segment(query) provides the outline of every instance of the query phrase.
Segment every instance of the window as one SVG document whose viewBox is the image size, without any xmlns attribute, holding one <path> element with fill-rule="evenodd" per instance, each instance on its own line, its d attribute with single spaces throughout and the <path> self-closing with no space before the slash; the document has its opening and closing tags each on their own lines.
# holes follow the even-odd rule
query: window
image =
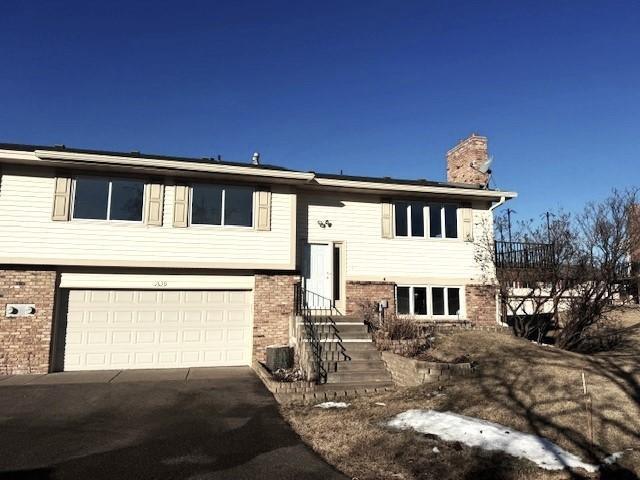
<svg viewBox="0 0 640 480">
<path fill-rule="evenodd" d="M 458 235 L 457 230 L 457 207 L 454 205 L 444 205 L 444 212 L 445 234 L 446 238 L 457 238 Z"/>
<path fill-rule="evenodd" d="M 430 236 L 432 238 L 442 238 L 441 215 L 441 209 L 440 205 L 433 204 L 429 206 L 429 214 Z"/>
<path fill-rule="evenodd" d="M 429 216 L 430 238 L 458 238 L 458 232 L 457 205 L 449 204 L 429 204 Z"/>
<path fill-rule="evenodd" d="M 427 226 L 430 238 L 458 238 L 458 232 L 457 205 L 451 204 L 442 204 L 434 203 L 428 205 L 422 202 L 414 201 L 409 202 L 396 202 L 394 206 L 395 208 L 395 237 L 426 237 Z M 426 217 L 429 222 L 424 222 Z M 428 212 L 424 211 L 428 208 Z"/>
<path fill-rule="evenodd" d="M 433 316 L 443 315 L 448 316 L 458 316 L 461 314 L 460 297 L 460 288 L 454 287 L 431 287 L 432 294 Z"/>
<path fill-rule="evenodd" d="M 444 315 L 445 313 L 444 290 L 445 289 L 440 287 L 432 288 L 432 295 L 433 315 Z"/>
<path fill-rule="evenodd" d="M 418 237 L 424 237 L 424 204 L 417 202 L 413 202 L 410 204 L 411 220 L 411 236 Z"/>
<path fill-rule="evenodd" d="M 402 287 L 398 286 L 397 289 L 397 314 L 411 314 L 410 298 L 411 292 L 411 287 Z"/>
<path fill-rule="evenodd" d="M 395 205 L 395 222 L 396 236 L 420 237 L 424 237 L 424 230 L 425 226 L 424 217 L 424 210 L 425 204 L 421 202 L 397 202 Z"/>
<path fill-rule="evenodd" d="M 191 224 L 238 226 L 249 227 L 253 226 L 253 187 L 211 185 L 207 184 L 196 184 L 192 186 L 191 209 Z"/>
<path fill-rule="evenodd" d="M 442 316 L 461 316 L 460 287 L 439 287 L 417 286 L 398 286 L 396 289 L 396 307 L 398 315 L 406 315 L 425 316 L 429 315 L 433 317 Z"/>
<path fill-rule="evenodd" d="M 414 315 L 427 315 L 427 287 L 413 287 L 413 293 Z"/>
<path fill-rule="evenodd" d="M 144 182 L 140 180 L 122 179 L 113 179 L 98 177 L 79 177 L 75 179 L 73 210 L 73 219 L 87 219 L 133 221 L 142 222 L 144 196 Z"/>
<path fill-rule="evenodd" d="M 395 204 L 395 226 L 396 236 L 409 236 L 407 215 L 409 207 L 407 203 L 403 202 L 399 202 Z"/>
<path fill-rule="evenodd" d="M 448 300 L 447 304 L 448 308 L 448 315 L 458 315 L 460 310 L 460 288 L 447 288 L 447 296 Z"/>
<path fill-rule="evenodd" d="M 342 283 L 341 274 L 341 253 L 342 249 L 340 245 L 333 245 L 333 300 L 337 301 L 341 300 L 341 281 Z"/>
</svg>

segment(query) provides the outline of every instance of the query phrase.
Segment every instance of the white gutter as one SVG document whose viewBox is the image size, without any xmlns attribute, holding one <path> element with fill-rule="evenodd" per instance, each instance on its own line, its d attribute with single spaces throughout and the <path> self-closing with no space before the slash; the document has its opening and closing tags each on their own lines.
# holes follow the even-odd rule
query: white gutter
<svg viewBox="0 0 640 480">
<path fill-rule="evenodd" d="M 502 196 L 499 201 L 499 202 L 489 208 L 489 211 L 493 212 L 495 209 L 502 205 L 507 201 L 507 197 L 506 196 Z"/>
<path fill-rule="evenodd" d="M 184 171 L 254 176 L 307 181 L 312 180 L 316 174 L 310 172 L 298 172 L 283 170 L 249 167 L 251 166 L 227 165 L 223 164 L 162 159 L 145 158 L 110 155 L 80 153 L 72 152 L 41 150 L 36 150 L 34 161 L 41 160 L 56 160 L 97 165 L 112 166 L 129 166 L 151 168 L 159 168 Z"/>
<path fill-rule="evenodd" d="M 328 187 L 375 191 L 383 191 L 395 193 L 403 192 L 424 193 L 448 195 L 503 199 L 516 197 L 518 193 L 453 187 L 449 186 L 436 186 L 416 185 L 400 183 L 389 183 L 327 178 L 315 177 L 315 184 Z"/>
</svg>

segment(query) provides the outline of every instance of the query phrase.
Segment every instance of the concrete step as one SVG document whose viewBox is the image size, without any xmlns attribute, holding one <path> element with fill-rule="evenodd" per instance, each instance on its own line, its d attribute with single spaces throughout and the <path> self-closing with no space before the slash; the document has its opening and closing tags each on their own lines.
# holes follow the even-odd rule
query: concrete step
<svg viewBox="0 0 640 480">
<path fill-rule="evenodd" d="M 338 333 L 341 337 L 344 335 L 358 335 L 363 337 L 361 338 L 370 338 L 370 335 L 366 326 L 360 323 L 339 323 L 335 324 L 325 323 L 316 324 L 317 331 L 322 334 L 331 333 Z"/>
<path fill-rule="evenodd" d="M 325 369 L 330 372 L 337 372 L 360 371 L 378 369 L 386 369 L 385 365 L 381 358 L 372 358 L 370 359 L 362 359 L 324 362 Z"/>
<path fill-rule="evenodd" d="M 370 338 L 358 339 L 349 338 L 339 342 L 337 338 L 333 339 L 326 339 L 321 340 L 320 344 L 324 350 L 330 351 L 333 350 L 339 350 L 343 348 L 355 351 L 376 349 Z"/>
<path fill-rule="evenodd" d="M 327 383 L 315 386 L 315 390 L 320 392 L 325 391 L 350 392 L 350 391 L 375 390 L 379 391 L 384 390 L 390 390 L 394 388 L 394 385 L 392 381 L 386 382 L 360 382 L 338 383 Z"/>
<path fill-rule="evenodd" d="M 371 359 L 353 359 L 350 361 L 336 362 L 336 371 L 341 372 L 361 371 L 372 370 L 379 370 L 386 371 L 386 367 L 384 362 L 380 359 L 375 358 Z"/>
<path fill-rule="evenodd" d="M 374 349 L 375 350 L 367 350 L 344 352 L 352 361 L 369 360 L 381 360 L 381 355 L 379 351 Z M 335 351 L 328 351 L 324 350 L 322 354 L 324 361 L 345 361 L 345 355 L 341 352 Z"/>
<path fill-rule="evenodd" d="M 320 332 L 318 335 L 321 341 L 325 341 L 340 340 L 344 343 L 351 341 L 362 341 L 362 343 L 371 343 L 371 338 L 367 333 L 354 331 L 344 331 L 340 332 L 328 330 L 325 332 Z"/>
<path fill-rule="evenodd" d="M 333 315 L 329 317 L 336 323 L 359 323 L 364 325 L 364 321 L 362 317 L 355 315 Z M 324 322 L 328 321 L 328 316 L 312 316 L 311 319 L 316 323 L 320 322 Z"/>
<path fill-rule="evenodd" d="M 343 383 L 364 382 L 372 384 L 383 383 L 387 383 L 392 381 L 391 375 L 385 370 L 378 370 L 353 371 L 349 372 L 337 372 L 329 373 L 327 377 L 327 383 L 335 384 L 336 383 Z"/>
</svg>

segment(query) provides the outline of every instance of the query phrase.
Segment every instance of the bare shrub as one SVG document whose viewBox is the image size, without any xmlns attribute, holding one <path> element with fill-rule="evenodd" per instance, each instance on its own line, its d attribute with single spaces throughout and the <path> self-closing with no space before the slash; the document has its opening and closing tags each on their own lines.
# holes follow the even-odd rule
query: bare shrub
<svg viewBox="0 0 640 480">
<path fill-rule="evenodd" d="M 362 302 L 358 303 L 358 307 L 360 310 L 361 317 L 363 318 L 364 322 L 369 328 L 370 331 L 375 331 L 381 329 L 381 324 L 380 315 L 378 312 L 378 302 L 367 300 Z"/>
<path fill-rule="evenodd" d="M 383 322 L 382 329 L 390 340 L 405 340 L 414 339 L 419 337 L 419 328 L 415 320 L 407 317 L 390 316 Z"/>
<path fill-rule="evenodd" d="M 301 369 L 297 368 L 298 369 L 278 369 L 273 372 L 272 376 L 276 381 L 283 382 L 292 382 L 301 381 L 305 379 L 304 373 Z"/>
</svg>

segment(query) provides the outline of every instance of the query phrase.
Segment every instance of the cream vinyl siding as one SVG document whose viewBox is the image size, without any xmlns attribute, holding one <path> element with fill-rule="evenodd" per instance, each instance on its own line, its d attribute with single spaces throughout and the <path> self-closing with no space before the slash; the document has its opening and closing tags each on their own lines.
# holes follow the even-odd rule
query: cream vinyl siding
<svg viewBox="0 0 640 480">
<path fill-rule="evenodd" d="M 272 189 L 271 231 L 260 231 L 247 227 L 193 226 L 186 228 L 173 228 L 173 203 L 175 187 L 166 182 L 162 226 L 149 226 L 142 223 L 92 220 L 51 221 L 54 192 L 54 170 L 38 169 L 38 176 L 27 175 L 24 167 L 8 166 L 3 169 L 2 188 L 0 195 L 0 262 L 42 263 L 57 264 L 148 266 L 157 264 L 175 267 L 248 268 L 291 268 L 295 229 L 292 219 L 296 196 L 285 187 Z"/>
<path fill-rule="evenodd" d="M 298 210 L 299 240 L 301 244 L 305 242 L 318 243 L 337 241 L 345 241 L 347 279 L 374 280 L 386 279 L 406 283 L 429 279 L 447 279 L 448 283 L 463 284 L 481 280 L 484 273 L 475 259 L 476 243 L 487 237 L 482 232 L 484 225 L 491 225 L 492 215 L 488 210 L 473 209 L 474 242 L 465 242 L 461 237 L 462 227 L 462 215 L 458 212 L 458 230 L 460 239 L 409 238 L 405 237 L 383 238 L 381 230 L 382 209 L 380 197 L 369 195 L 325 195 L 314 193 L 299 193 Z M 318 220 L 330 220 L 332 227 L 320 228 Z"/>
</svg>

